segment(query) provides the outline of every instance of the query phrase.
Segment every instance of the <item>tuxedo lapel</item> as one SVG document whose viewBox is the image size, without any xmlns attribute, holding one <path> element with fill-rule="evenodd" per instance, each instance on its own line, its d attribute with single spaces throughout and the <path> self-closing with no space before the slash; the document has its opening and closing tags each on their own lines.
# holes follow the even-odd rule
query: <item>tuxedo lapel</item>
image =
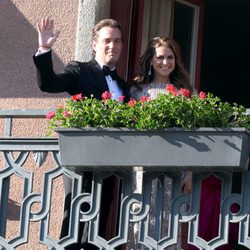
<svg viewBox="0 0 250 250">
<path fill-rule="evenodd" d="M 102 93 L 109 90 L 108 85 L 106 81 L 106 79 L 99 65 L 95 60 L 91 60 L 89 63 L 90 67 L 93 69 L 94 73 L 95 81 L 92 83 L 91 84 L 95 85 L 95 88 L 100 90 L 101 94 Z"/>
<path fill-rule="evenodd" d="M 127 102 L 129 101 L 130 97 L 129 88 L 125 80 L 124 80 L 120 77 L 118 75 L 118 79 L 117 82 L 119 86 L 122 90 L 123 94 L 125 97 L 124 101 Z"/>
</svg>

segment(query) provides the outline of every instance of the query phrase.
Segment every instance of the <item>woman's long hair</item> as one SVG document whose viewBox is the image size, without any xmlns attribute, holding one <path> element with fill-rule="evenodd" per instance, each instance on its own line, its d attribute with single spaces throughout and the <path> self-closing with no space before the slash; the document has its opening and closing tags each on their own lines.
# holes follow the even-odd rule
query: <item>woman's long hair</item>
<svg viewBox="0 0 250 250">
<path fill-rule="evenodd" d="M 140 59 L 139 68 L 139 72 L 137 76 L 133 79 L 133 85 L 142 84 L 144 84 L 152 82 L 154 77 L 154 72 L 153 67 L 151 67 L 151 61 L 156 52 L 155 53 L 155 49 L 163 45 L 165 45 L 173 51 L 175 58 L 176 63 L 175 68 L 171 73 L 170 76 L 170 82 L 176 86 L 178 88 L 184 88 L 188 89 L 192 91 L 193 89 L 189 82 L 190 80 L 189 75 L 183 64 L 181 56 L 181 53 L 179 45 L 173 39 L 169 37 L 156 37 L 149 41 L 149 42 L 145 51 L 141 57 Z M 151 74 L 148 74 L 149 70 L 150 71 L 150 67 L 151 69 Z"/>
</svg>

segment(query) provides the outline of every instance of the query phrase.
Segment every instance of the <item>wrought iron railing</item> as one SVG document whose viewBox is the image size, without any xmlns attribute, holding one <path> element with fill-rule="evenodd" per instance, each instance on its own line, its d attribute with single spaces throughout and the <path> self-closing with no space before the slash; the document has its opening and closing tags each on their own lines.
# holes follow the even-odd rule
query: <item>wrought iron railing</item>
<svg viewBox="0 0 250 250">
<path fill-rule="evenodd" d="M 0 112 L 0 118 L 5 119 L 5 130 L 0 142 L 0 150 L 2 154 L 0 162 L 0 249 L 57 249 L 62 249 L 76 240 L 78 233 L 79 221 L 89 221 L 89 241 L 101 249 L 113 249 L 123 245 L 123 249 L 188 249 L 185 240 L 201 249 L 214 249 L 228 242 L 230 223 L 239 225 L 238 238 L 238 244 L 250 249 L 249 223 L 250 205 L 249 191 L 250 187 L 250 171 L 244 171 L 238 174 L 241 179 L 241 187 L 238 193 L 232 193 L 232 183 L 234 173 L 226 169 L 219 172 L 200 172 L 198 168 L 193 174 L 192 193 L 182 193 L 183 171 L 169 171 L 145 172 L 143 176 L 142 187 L 135 187 L 135 175 L 128 172 L 95 172 L 91 195 L 87 193 L 81 193 L 82 180 L 81 175 L 60 166 L 58 139 L 45 137 L 41 138 L 17 137 L 12 137 L 12 120 L 18 118 L 28 119 L 33 118 L 43 118 L 47 112 L 38 110 L 22 111 L 8 110 Z M 219 221 L 218 236 L 206 242 L 199 236 L 199 219 L 201 180 L 212 174 L 221 179 L 221 211 Z M 105 239 L 98 234 L 99 213 L 101 198 L 102 182 L 110 175 L 116 175 L 121 181 L 122 185 L 121 200 L 119 212 L 119 220 L 116 234 L 113 238 Z M 69 236 L 60 239 L 58 232 L 60 228 L 53 229 L 52 214 L 62 211 L 63 201 L 61 200 L 54 207 L 53 200 L 60 194 L 62 181 L 55 189 L 55 181 L 62 176 L 71 179 L 73 184 L 72 193 L 70 225 Z M 38 183 L 42 189 L 38 192 L 34 191 L 37 184 L 34 171 L 39 171 L 44 167 Z M 35 233 L 36 239 L 30 239 L 31 232 L 30 227 L 32 222 L 39 223 Z M 13 204 L 18 204 L 18 212 L 13 220 L 10 215 Z M 13 190 L 18 191 L 20 198 L 18 203 L 11 198 Z M 82 203 L 90 203 L 90 209 L 86 212 L 81 211 L 80 207 Z M 10 220 L 16 221 L 16 230 L 12 232 Z M 231 211 L 232 204 L 237 204 L 238 211 Z M 137 178 L 142 178 L 141 172 L 138 172 Z M 28 167 L 34 163 L 33 169 Z M 63 215 L 59 215 L 61 221 Z M 33 208 L 37 204 L 37 209 Z"/>
</svg>

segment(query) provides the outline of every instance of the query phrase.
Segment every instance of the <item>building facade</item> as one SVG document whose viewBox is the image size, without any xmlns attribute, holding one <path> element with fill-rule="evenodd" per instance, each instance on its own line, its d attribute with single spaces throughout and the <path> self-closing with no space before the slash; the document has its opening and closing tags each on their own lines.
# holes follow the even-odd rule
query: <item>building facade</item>
<svg viewBox="0 0 250 250">
<path fill-rule="evenodd" d="M 0 0 L 0 110 L 34 110 L 38 109 L 48 110 L 61 105 L 68 96 L 66 93 L 54 94 L 42 93 L 37 85 L 35 68 L 32 57 L 37 50 L 37 37 L 36 24 L 42 17 L 49 16 L 55 20 L 55 29 L 60 30 L 59 38 L 53 48 L 53 59 L 55 71 L 58 72 L 65 66 L 68 61 L 75 60 L 85 61 L 92 57 L 91 34 L 91 29 L 98 20 L 111 17 L 121 22 L 124 32 L 124 49 L 118 69 L 123 77 L 130 81 L 136 72 L 138 59 L 148 40 L 158 35 L 172 36 L 181 44 L 185 64 L 191 75 L 191 82 L 197 89 L 212 92 L 219 96 L 226 101 L 237 102 L 250 108 L 250 80 L 248 72 L 250 35 L 250 31 L 247 26 L 250 20 L 249 10 L 250 4 L 248 0 L 118 0 L 78 0 L 64 1 L 38 0 L 34 1 L 22 0 Z M 46 135 L 47 123 L 44 119 L 29 120 L 17 119 L 13 125 L 13 136 L 21 136 L 34 137 Z M 9 228 L 7 232 L 9 236 L 17 233 L 17 216 L 21 198 L 19 190 L 20 180 L 13 178 L 10 185 L 10 201 Z M 59 178 L 54 184 L 61 196 L 53 197 L 53 203 L 57 211 L 53 216 L 53 224 L 50 234 L 59 239 L 61 221 L 63 193 L 62 178 Z M 36 241 L 37 226 L 31 228 L 32 235 L 31 242 L 21 249 L 30 249 L 35 246 L 39 249 L 47 249 Z M 41 170 L 35 164 L 26 167 L 34 169 L 35 179 L 34 191 L 41 189 Z M 0 121 L 0 130 L 3 137 L 5 133 L 4 121 Z"/>
</svg>

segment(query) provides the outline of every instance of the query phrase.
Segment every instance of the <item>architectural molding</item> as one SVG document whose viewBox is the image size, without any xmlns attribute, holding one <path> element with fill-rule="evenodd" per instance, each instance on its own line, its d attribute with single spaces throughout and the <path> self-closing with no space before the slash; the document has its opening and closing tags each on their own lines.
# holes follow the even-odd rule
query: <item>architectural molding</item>
<svg viewBox="0 0 250 250">
<path fill-rule="evenodd" d="M 92 55 L 92 29 L 96 23 L 100 20 L 104 18 L 108 18 L 110 16 L 110 12 L 111 0 L 79 0 L 78 13 L 77 29 L 76 33 L 77 35 L 76 40 L 76 44 L 75 59 L 78 61 L 87 61 L 91 59 Z"/>
</svg>

